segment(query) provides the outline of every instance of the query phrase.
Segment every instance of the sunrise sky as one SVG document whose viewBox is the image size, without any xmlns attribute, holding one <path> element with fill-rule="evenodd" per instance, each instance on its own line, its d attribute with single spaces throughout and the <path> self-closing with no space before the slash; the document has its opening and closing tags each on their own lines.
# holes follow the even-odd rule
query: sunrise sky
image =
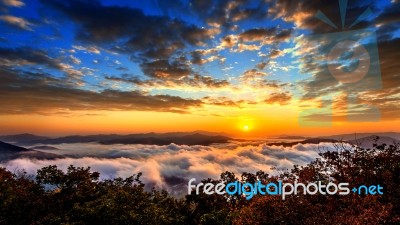
<svg viewBox="0 0 400 225">
<path fill-rule="evenodd" d="M 202 130 L 227 133 L 239 137 L 253 138 L 286 134 L 295 135 L 315 135 L 360 132 L 399 131 L 400 87 L 400 25 L 399 20 L 400 4 L 398 0 L 364 1 L 292 1 L 270 0 L 262 1 L 240 0 L 235 1 L 189 0 L 112 1 L 58 0 L 0 0 L 0 134 L 29 133 L 49 135 L 187 131 Z M 361 41 L 370 55 L 369 72 L 358 83 L 346 84 L 334 78 L 326 67 L 331 64 L 338 68 L 349 67 L 349 71 L 362 64 L 347 57 L 346 66 L 324 61 L 329 50 L 320 51 L 318 47 L 324 47 L 324 41 L 309 44 L 313 37 L 324 37 L 331 41 L 339 41 L 333 33 L 353 31 L 337 37 L 370 38 Z M 303 112 L 313 112 L 302 119 Z"/>
</svg>

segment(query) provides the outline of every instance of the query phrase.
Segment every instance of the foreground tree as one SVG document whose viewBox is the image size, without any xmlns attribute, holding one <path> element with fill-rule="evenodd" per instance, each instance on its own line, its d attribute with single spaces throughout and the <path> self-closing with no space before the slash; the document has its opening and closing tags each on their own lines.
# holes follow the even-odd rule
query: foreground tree
<svg viewBox="0 0 400 225">
<path fill-rule="evenodd" d="M 259 196 L 253 199 L 249 205 L 241 209 L 238 217 L 234 219 L 234 224 L 396 224 L 400 223 L 400 149 L 398 145 L 375 145 L 369 149 L 365 149 L 355 146 L 349 147 L 343 143 L 335 144 L 337 150 L 320 153 L 320 158 L 305 166 L 296 166 L 290 171 L 282 174 L 277 178 L 289 182 L 299 182 L 306 183 L 320 181 L 324 183 L 333 182 L 337 183 L 348 182 L 353 188 L 362 185 L 373 185 L 380 184 L 384 191 L 384 195 L 360 195 L 353 193 L 344 196 L 334 195 L 296 195 L 288 196 L 286 200 L 281 200 L 281 196 Z"/>
</svg>

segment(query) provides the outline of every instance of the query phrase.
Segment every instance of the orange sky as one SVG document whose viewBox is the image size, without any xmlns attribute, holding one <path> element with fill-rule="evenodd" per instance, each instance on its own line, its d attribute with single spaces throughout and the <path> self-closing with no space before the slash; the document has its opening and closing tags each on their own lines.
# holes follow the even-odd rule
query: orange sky
<svg viewBox="0 0 400 225">
<path fill-rule="evenodd" d="M 121 112 L 104 111 L 92 112 L 81 112 L 79 111 L 67 116 L 49 115 L 14 115 L 0 116 L 1 129 L 0 134 L 30 133 L 53 136 L 76 134 L 122 133 L 121 134 L 144 132 L 164 132 L 187 131 L 201 130 L 217 132 L 224 132 L 232 135 L 236 137 L 247 138 L 254 138 L 275 136 L 284 134 L 291 135 L 315 136 L 329 134 L 349 133 L 358 132 L 370 132 L 399 131 L 394 128 L 399 127 L 400 121 L 356 122 L 346 122 L 334 121 L 332 126 L 324 127 L 301 127 L 298 122 L 298 112 L 288 107 L 275 106 L 268 109 L 230 109 L 226 110 L 229 116 L 225 116 L 203 115 L 194 113 L 190 114 L 183 114 L 164 112 L 145 112 L 141 111 Z M 248 129 L 243 129 L 246 125 Z"/>
</svg>

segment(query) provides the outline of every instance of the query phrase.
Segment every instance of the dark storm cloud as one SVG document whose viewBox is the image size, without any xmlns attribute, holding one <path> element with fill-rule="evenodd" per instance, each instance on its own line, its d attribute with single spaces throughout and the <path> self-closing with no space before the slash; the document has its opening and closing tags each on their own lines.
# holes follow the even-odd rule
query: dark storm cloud
<svg viewBox="0 0 400 225">
<path fill-rule="evenodd" d="M 97 92 L 73 88 L 72 86 L 62 85 L 63 81 L 52 77 L 40 74 L 32 74 L 20 71 L 15 71 L 4 69 L 0 69 L 0 96 L 2 96 L 0 102 L 2 106 L 0 110 L 0 114 L 15 114 L 38 113 L 46 114 L 52 111 L 87 110 L 135 110 L 160 111 L 184 113 L 192 107 L 200 107 L 203 103 L 199 100 L 193 100 L 167 95 L 149 95 L 145 93 L 137 91 L 127 91 L 105 90 Z"/>
</svg>

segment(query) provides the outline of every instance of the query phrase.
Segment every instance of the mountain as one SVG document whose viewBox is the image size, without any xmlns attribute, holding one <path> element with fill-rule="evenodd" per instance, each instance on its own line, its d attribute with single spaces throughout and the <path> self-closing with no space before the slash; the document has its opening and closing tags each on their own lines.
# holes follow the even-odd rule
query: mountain
<svg viewBox="0 0 400 225">
<path fill-rule="evenodd" d="M 325 138 L 338 140 L 347 141 L 352 141 L 363 138 L 373 136 L 387 137 L 395 139 L 400 140 L 400 133 L 396 132 L 381 132 L 379 133 L 359 133 L 343 134 L 327 136 L 322 137 L 320 138 Z"/>
<path fill-rule="evenodd" d="M 287 147 L 291 147 L 298 144 L 318 144 L 324 142 L 332 143 L 336 143 L 339 142 L 338 140 L 325 138 L 311 138 L 302 141 L 286 142 L 282 142 L 268 143 L 267 145 L 271 146 L 273 145 Z"/>
<path fill-rule="evenodd" d="M 301 139 L 305 140 L 303 139 L 307 139 L 310 137 L 301 136 L 297 136 L 283 135 L 284 136 L 279 136 L 274 139 L 285 139 L 292 140 Z"/>
<path fill-rule="evenodd" d="M 163 135 L 154 137 L 132 137 L 132 136 L 124 138 L 115 139 L 107 141 L 103 141 L 99 143 L 106 144 L 142 144 L 161 145 L 165 145 L 173 143 L 181 145 L 208 145 L 216 143 L 226 143 L 231 139 L 227 137 L 223 136 L 210 136 L 197 133 L 181 136 L 167 136 Z"/>
<path fill-rule="evenodd" d="M 39 151 L 28 149 L 11 144 L 0 141 L 0 162 L 2 161 L 6 161 L 18 158 L 24 158 L 45 159 L 49 159 L 62 158 L 64 157 L 56 154 L 47 153 Z"/>
<path fill-rule="evenodd" d="M 400 140 L 392 137 L 385 136 L 381 136 L 381 134 L 389 134 L 387 133 L 378 133 L 378 135 L 365 135 L 368 133 L 364 133 L 360 135 L 359 134 L 355 135 L 354 134 L 350 135 L 351 134 L 338 135 L 323 137 L 306 139 L 302 141 L 284 142 L 276 142 L 266 144 L 268 145 L 275 145 L 280 146 L 289 147 L 293 146 L 297 144 L 317 144 L 323 142 L 334 143 L 341 142 L 348 143 L 353 145 L 357 145 L 363 148 L 372 148 L 375 143 L 379 145 L 382 144 L 392 145 L 395 144 L 400 144 Z M 395 137 L 397 133 L 388 133 Z M 353 138 L 350 137 L 353 136 Z"/>
<path fill-rule="evenodd" d="M 89 135 L 84 136 L 80 135 L 76 135 L 54 138 L 34 138 L 32 134 L 30 139 L 27 133 L 19 136 L 28 136 L 25 138 L 14 138 L 16 144 L 24 146 L 35 145 L 39 144 L 42 145 L 47 145 L 69 143 L 82 143 L 95 142 L 105 144 L 142 144 L 165 145 L 173 143 L 191 145 L 209 145 L 215 143 L 225 143 L 232 139 L 231 138 L 210 132 L 199 131 L 197 132 L 181 132 L 159 133 L 144 133 L 123 135 L 111 134 Z M 39 137 L 41 136 L 34 136 Z"/>
<path fill-rule="evenodd" d="M 400 140 L 391 137 L 383 136 L 372 135 L 366 137 L 360 138 L 356 140 L 353 140 L 347 141 L 352 144 L 357 145 L 363 148 L 372 148 L 374 143 L 379 145 L 383 144 L 392 145 L 400 144 Z"/>
<path fill-rule="evenodd" d="M 32 134 L 25 133 L 23 134 L 10 135 L 0 136 L 0 141 L 11 143 L 28 142 L 32 142 L 30 141 L 36 142 L 49 139 L 48 137 L 34 135 Z"/>
<path fill-rule="evenodd" d="M 10 144 L 0 141 L 0 154 L 13 153 L 17 153 L 29 151 L 28 149 L 14 145 Z"/>
</svg>

